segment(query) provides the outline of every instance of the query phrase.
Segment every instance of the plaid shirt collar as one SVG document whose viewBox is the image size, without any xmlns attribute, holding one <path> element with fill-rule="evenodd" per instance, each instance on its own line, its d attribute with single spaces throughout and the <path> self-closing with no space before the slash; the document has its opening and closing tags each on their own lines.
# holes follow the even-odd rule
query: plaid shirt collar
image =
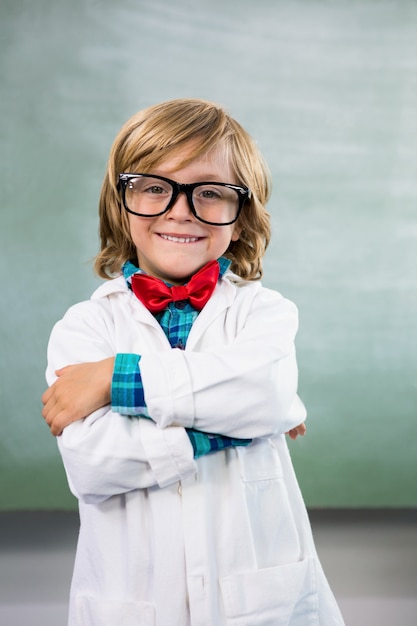
<svg viewBox="0 0 417 626">
<path fill-rule="evenodd" d="M 146 273 L 132 263 L 133 262 L 128 261 L 122 266 L 122 272 L 125 279 L 130 289 L 131 287 L 131 276 L 136 273 Z M 229 268 L 231 264 L 230 260 L 224 257 L 217 259 L 220 269 L 219 279 L 223 277 L 223 276 Z M 169 286 L 170 286 L 170 283 L 165 283 Z"/>
</svg>

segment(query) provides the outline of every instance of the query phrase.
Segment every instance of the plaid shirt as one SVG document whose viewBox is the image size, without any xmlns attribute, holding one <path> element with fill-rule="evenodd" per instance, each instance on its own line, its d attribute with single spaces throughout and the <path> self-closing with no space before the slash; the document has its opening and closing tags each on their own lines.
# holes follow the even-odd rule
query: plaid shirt
<svg viewBox="0 0 417 626">
<path fill-rule="evenodd" d="M 112 384 L 112 410 L 121 414 L 137 417 L 150 417 L 146 405 L 140 370 L 140 355 L 120 353 L 116 354 Z M 198 311 L 193 308 L 189 302 L 181 302 L 180 306 L 170 302 L 166 309 L 155 316 L 167 337 L 172 348 L 184 349 L 192 326 L 198 315 Z M 233 446 L 248 445 L 252 440 L 233 438 L 221 435 L 206 433 L 193 429 L 186 429 L 194 451 L 194 459 L 212 452 Z M 131 276 L 135 273 L 142 271 L 128 261 L 123 268 L 123 273 L 129 287 L 131 288 Z M 231 263 L 222 256 L 219 260 L 221 278 Z"/>
</svg>

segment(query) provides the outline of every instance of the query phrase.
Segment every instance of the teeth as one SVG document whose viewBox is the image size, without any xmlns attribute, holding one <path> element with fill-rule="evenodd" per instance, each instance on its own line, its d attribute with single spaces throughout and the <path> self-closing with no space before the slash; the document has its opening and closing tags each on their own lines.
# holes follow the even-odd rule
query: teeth
<svg viewBox="0 0 417 626">
<path fill-rule="evenodd" d="M 181 243 L 190 243 L 198 241 L 199 237 L 177 237 L 163 234 L 159 235 L 164 239 L 168 240 L 169 241 Z"/>
</svg>

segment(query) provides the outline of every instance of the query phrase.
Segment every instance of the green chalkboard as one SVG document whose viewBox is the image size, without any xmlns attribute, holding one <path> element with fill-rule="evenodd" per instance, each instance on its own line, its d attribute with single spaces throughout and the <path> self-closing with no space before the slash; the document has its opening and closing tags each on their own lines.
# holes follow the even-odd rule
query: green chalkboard
<svg viewBox="0 0 417 626">
<path fill-rule="evenodd" d="M 147 0 L 53 0 L 3 0 L 0 6 L 0 188 L 2 279 L 0 310 L 0 509 L 64 509 L 76 507 L 69 494 L 56 445 L 42 419 L 40 397 L 45 387 L 46 346 L 51 327 L 72 303 L 87 298 L 98 282 L 92 272 L 91 259 L 97 251 L 97 201 L 110 145 L 123 122 L 138 109 L 163 100 L 188 95 L 222 102 L 256 139 L 270 164 L 275 189 L 269 207 L 273 216 L 274 238 L 266 258 L 264 283 L 297 302 L 301 314 L 297 346 L 300 371 L 300 393 L 309 409 L 308 436 L 290 446 L 307 505 L 322 507 L 409 507 L 417 504 L 417 3 L 413 0 L 293 0 L 227 1 Z"/>
</svg>

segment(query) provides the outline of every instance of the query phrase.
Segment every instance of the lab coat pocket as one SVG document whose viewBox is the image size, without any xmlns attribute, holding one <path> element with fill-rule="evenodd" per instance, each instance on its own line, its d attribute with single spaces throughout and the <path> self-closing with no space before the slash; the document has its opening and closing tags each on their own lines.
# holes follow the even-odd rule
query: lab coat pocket
<svg viewBox="0 0 417 626">
<path fill-rule="evenodd" d="M 281 460 L 277 449 L 269 439 L 257 441 L 238 452 L 239 456 L 241 477 L 246 505 L 246 518 L 250 527 L 251 539 L 258 569 L 262 569 L 299 561 L 301 556 L 300 540 L 283 474 Z"/>
<path fill-rule="evenodd" d="M 139 626 L 156 626 L 154 606 L 148 602 L 130 601 L 119 601 L 115 600 L 111 601 L 101 598 L 97 598 L 85 596 L 78 596 L 75 600 L 75 613 L 70 620 L 70 625 L 79 626 Z"/>
<path fill-rule="evenodd" d="M 279 478 L 283 476 L 282 464 L 277 450 L 270 439 L 260 439 L 254 440 L 248 447 L 237 447 L 236 449 L 239 459 L 242 481 L 246 483 L 249 482 Z"/>
<path fill-rule="evenodd" d="M 254 571 L 243 572 L 223 578 L 220 583 L 227 623 L 228 626 L 293 626 L 318 626 L 317 596 L 315 579 L 314 564 L 311 560 L 304 560 L 295 563 Z"/>
</svg>

